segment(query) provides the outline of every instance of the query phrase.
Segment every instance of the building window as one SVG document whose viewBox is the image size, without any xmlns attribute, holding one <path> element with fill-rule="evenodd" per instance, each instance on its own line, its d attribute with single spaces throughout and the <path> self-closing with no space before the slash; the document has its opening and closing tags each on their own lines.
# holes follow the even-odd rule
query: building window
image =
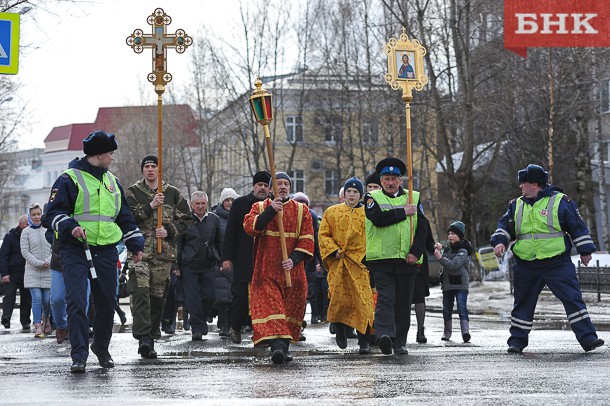
<svg viewBox="0 0 610 406">
<path fill-rule="evenodd" d="M 340 188 L 338 177 L 338 171 L 333 169 L 326 169 L 325 172 L 325 194 L 328 196 L 337 196 Z"/>
<path fill-rule="evenodd" d="M 600 107 L 600 112 L 603 113 L 609 113 L 610 111 L 610 79 L 602 81 L 600 99 L 601 104 Z"/>
<path fill-rule="evenodd" d="M 292 183 L 292 193 L 300 192 L 305 193 L 305 175 L 303 170 L 288 170 L 286 172 L 291 179 Z"/>
<path fill-rule="evenodd" d="M 303 120 L 302 116 L 298 115 L 299 116 L 286 116 L 286 130 L 287 142 L 292 143 L 303 143 Z"/>
<path fill-rule="evenodd" d="M 363 144 L 368 145 L 377 144 L 379 141 L 379 123 L 375 118 L 370 120 L 362 123 L 361 132 L 361 138 Z"/>
<path fill-rule="evenodd" d="M 324 141 L 327 143 L 334 143 L 340 140 L 342 135 L 343 125 L 343 119 L 339 116 L 335 116 L 331 117 L 323 118 L 316 119 L 315 124 L 324 128 Z"/>
</svg>

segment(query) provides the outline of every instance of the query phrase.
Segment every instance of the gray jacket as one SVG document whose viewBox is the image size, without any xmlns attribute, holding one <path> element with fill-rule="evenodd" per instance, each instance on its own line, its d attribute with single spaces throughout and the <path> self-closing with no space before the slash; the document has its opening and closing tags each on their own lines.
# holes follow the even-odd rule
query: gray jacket
<svg viewBox="0 0 610 406">
<path fill-rule="evenodd" d="M 469 256 L 472 252 L 472 247 L 467 240 L 462 240 L 452 246 L 446 247 L 443 252 L 443 256 L 438 260 L 441 267 L 440 273 L 441 287 L 442 291 L 457 290 L 464 290 L 468 291 L 469 287 L 470 261 Z"/>
<path fill-rule="evenodd" d="M 46 228 L 42 227 L 36 228 L 27 227 L 22 232 L 20 240 L 20 246 L 22 255 L 26 261 L 24 279 L 24 286 L 27 288 L 50 288 L 51 274 L 50 270 L 51 252 L 51 246 L 45 237 Z M 48 267 L 44 268 L 43 265 L 46 261 Z"/>
</svg>

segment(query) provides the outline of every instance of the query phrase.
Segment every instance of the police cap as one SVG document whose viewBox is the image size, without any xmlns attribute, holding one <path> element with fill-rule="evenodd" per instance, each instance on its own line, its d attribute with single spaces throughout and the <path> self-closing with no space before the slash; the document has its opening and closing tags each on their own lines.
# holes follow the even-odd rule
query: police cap
<svg viewBox="0 0 610 406">
<path fill-rule="evenodd" d="M 391 174 L 399 176 L 403 176 L 406 171 L 406 167 L 403 161 L 397 158 L 392 157 L 388 157 L 380 161 L 376 166 L 376 171 L 380 176 L 386 174 Z"/>
<path fill-rule="evenodd" d="M 535 183 L 543 185 L 546 185 L 548 181 L 548 172 L 544 170 L 541 166 L 534 164 L 530 164 L 525 168 L 518 171 L 518 182 L 521 183 L 527 182 L 528 183 Z"/>
</svg>

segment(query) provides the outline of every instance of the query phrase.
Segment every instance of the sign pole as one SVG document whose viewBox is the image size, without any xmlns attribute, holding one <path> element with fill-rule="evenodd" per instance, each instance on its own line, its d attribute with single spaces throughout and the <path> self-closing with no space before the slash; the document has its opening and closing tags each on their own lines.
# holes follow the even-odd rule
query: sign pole
<svg viewBox="0 0 610 406">
<path fill-rule="evenodd" d="M 406 128 L 406 135 L 408 190 L 408 203 L 413 205 L 413 169 L 412 146 L 411 121 L 411 108 L 410 104 L 413 100 L 412 89 L 421 91 L 428 82 L 428 78 L 425 73 L 423 60 L 427 51 L 417 39 L 410 40 L 406 34 L 406 29 L 402 26 L 402 32 L 398 40 L 392 37 L 384 47 L 384 51 L 388 57 L 388 72 L 385 76 L 386 82 L 395 90 L 402 89 L 402 99 L 405 104 Z M 413 216 L 410 216 L 411 243 L 414 237 L 413 222 Z"/>
</svg>

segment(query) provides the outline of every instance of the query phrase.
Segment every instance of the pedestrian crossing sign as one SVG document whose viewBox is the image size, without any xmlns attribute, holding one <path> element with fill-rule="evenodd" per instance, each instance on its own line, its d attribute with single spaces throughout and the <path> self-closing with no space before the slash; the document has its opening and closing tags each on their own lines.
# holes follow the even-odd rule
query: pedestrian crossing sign
<svg viewBox="0 0 610 406">
<path fill-rule="evenodd" d="M 15 13 L 0 13 L 0 74 L 17 74 L 18 70 L 19 38 L 20 15 Z"/>
</svg>

